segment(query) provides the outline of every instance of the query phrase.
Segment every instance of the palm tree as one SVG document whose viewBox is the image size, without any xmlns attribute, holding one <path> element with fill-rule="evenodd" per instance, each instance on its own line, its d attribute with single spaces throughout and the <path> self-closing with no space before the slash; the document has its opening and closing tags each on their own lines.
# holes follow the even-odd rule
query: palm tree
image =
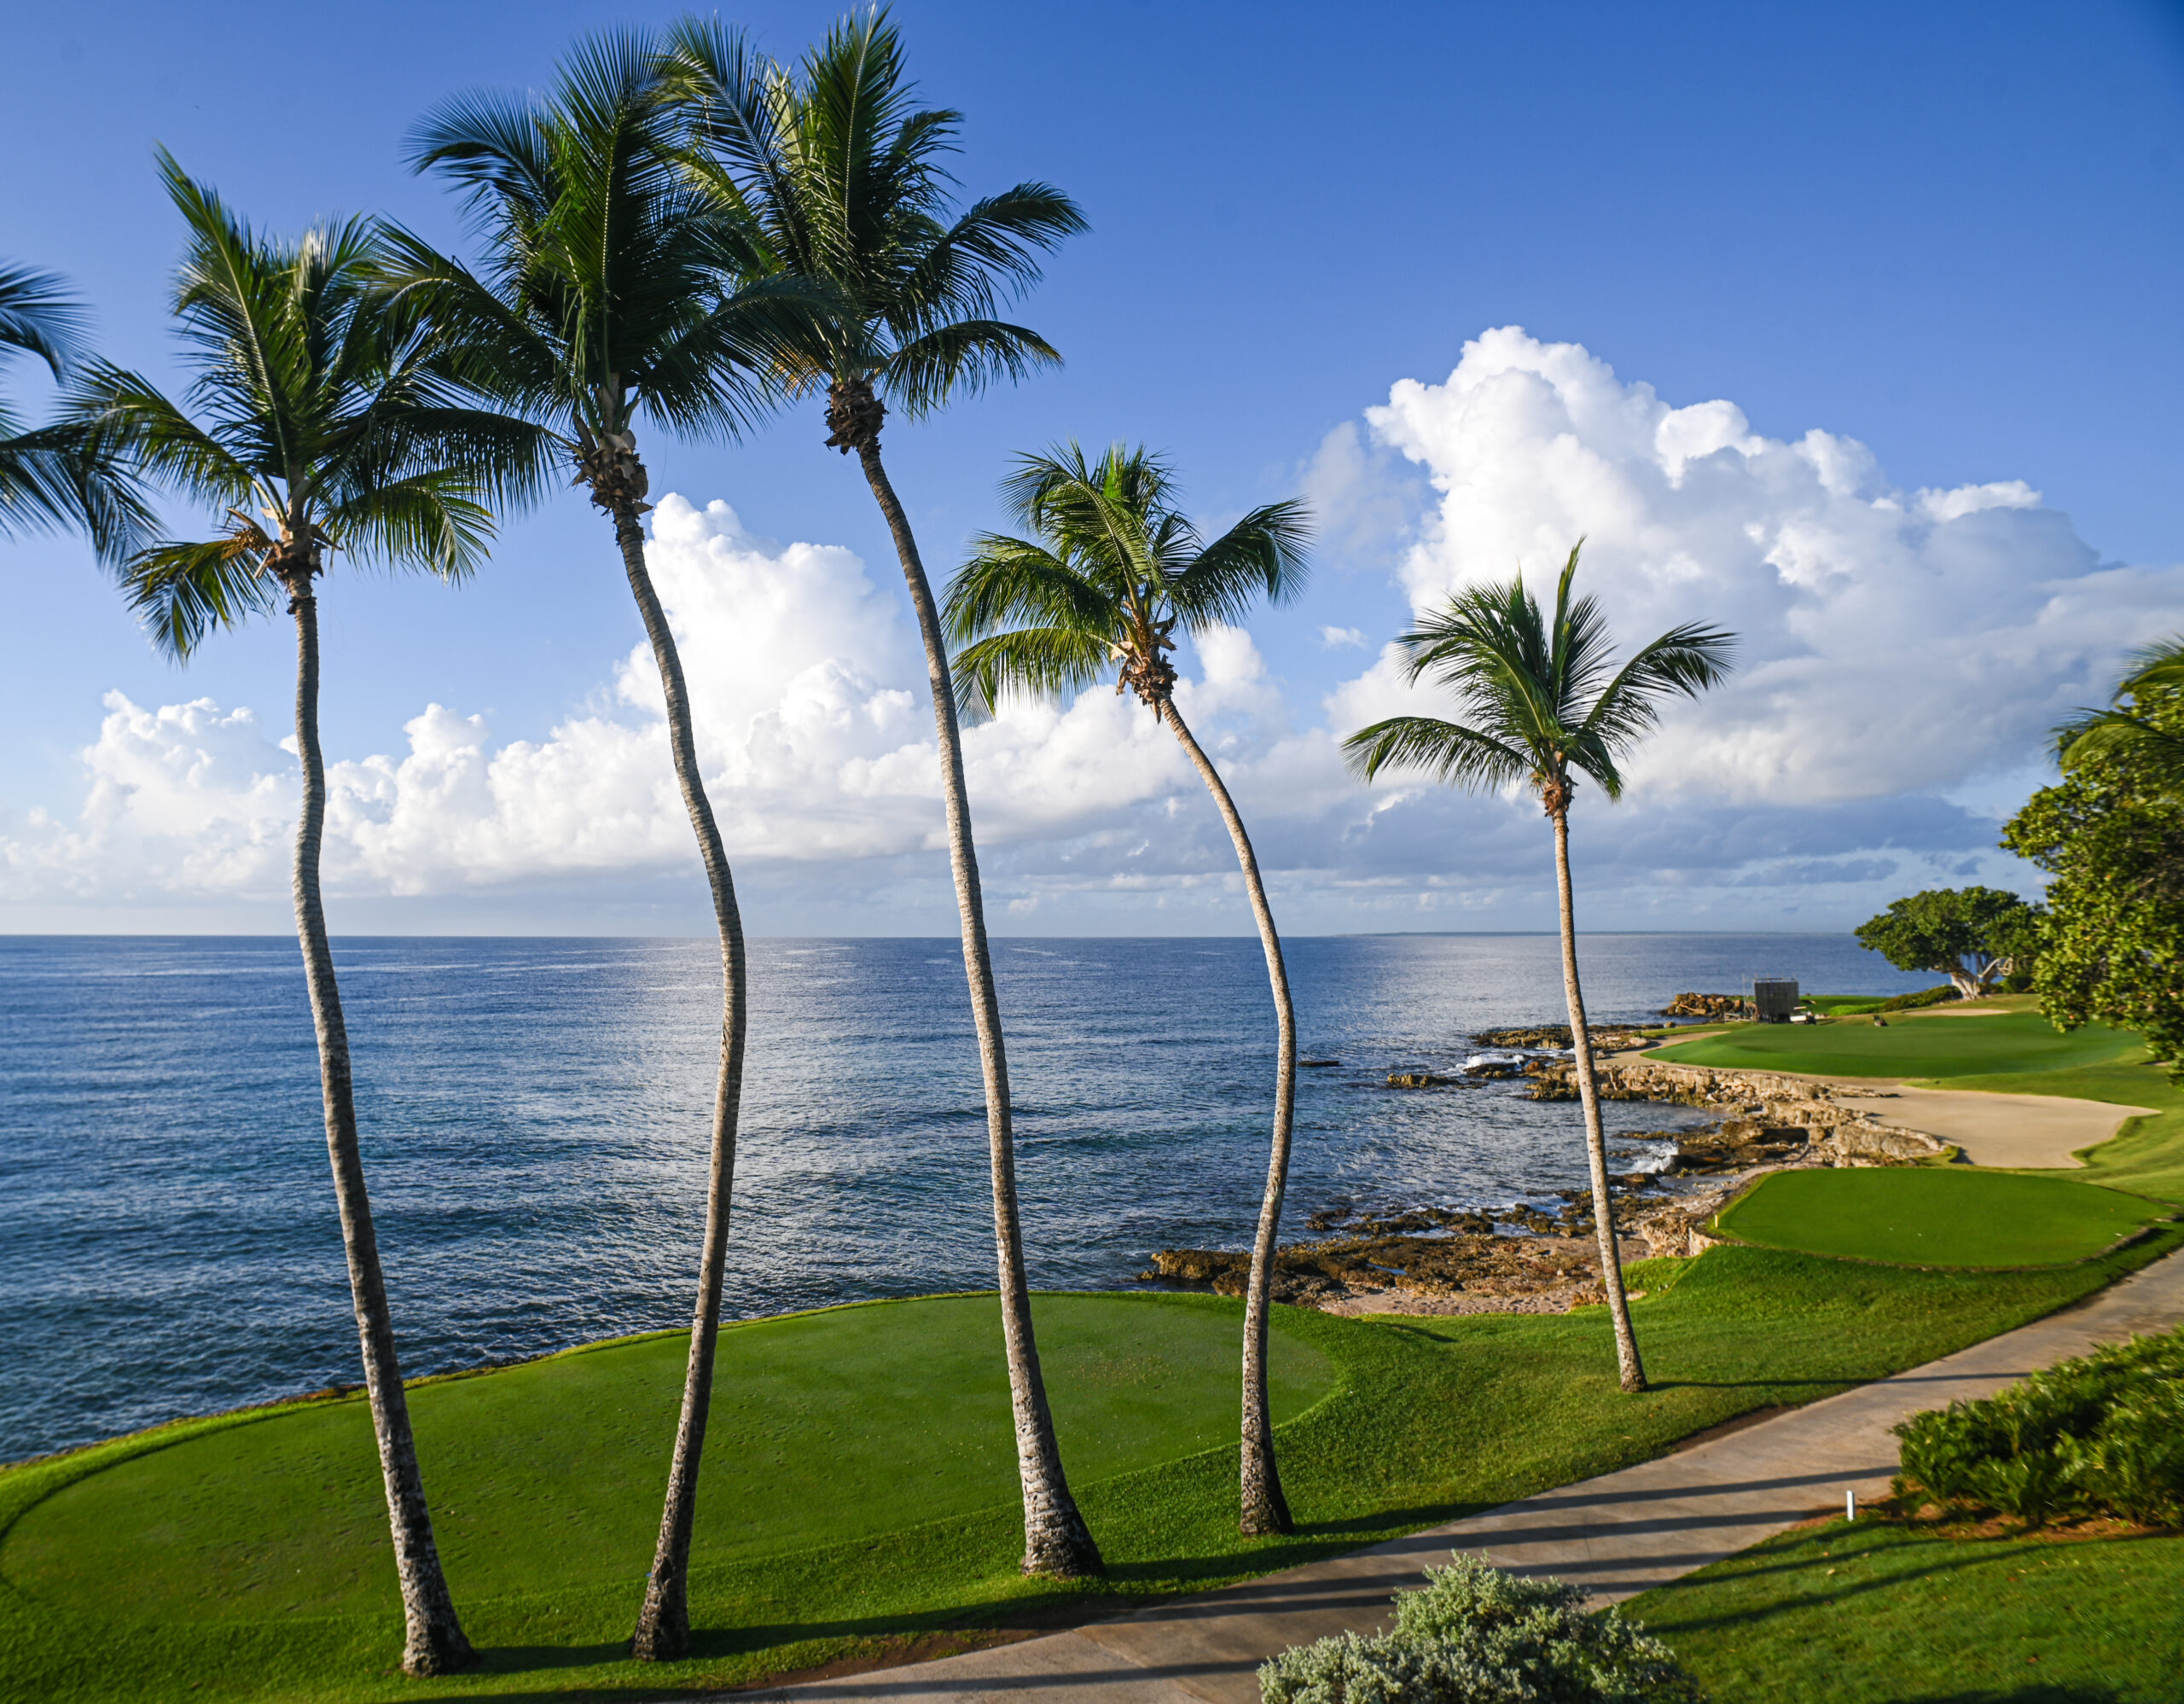
<svg viewBox="0 0 2184 1704">
<path fill-rule="evenodd" d="M 2152 695 L 2173 695 L 2184 691 L 2184 635 L 2178 634 L 2131 654 L 2126 672 L 2111 694 L 2109 709 L 2084 711 L 2055 730 L 2057 752 L 2065 770 L 2094 758 L 2134 758 L 2147 778 L 2172 790 L 2184 789 L 2184 738 L 2157 724 L 2146 712 L 2146 701 Z"/>
<path fill-rule="evenodd" d="M 296 733 L 304 794 L 293 864 L 294 907 L 319 1054 L 325 1129 L 406 1620 L 404 1669 L 415 1675 L 446 1673 L 474 1660 L 443 1578 L 414 1444 L 359 1149 L 348 1042 L 320 890 L 319 867 L 327 787 L 317 718 L 320 662 L 315 584 L 329 552 L 460 579 L 478 563 L 491 531 L 486 501 L 521 491 L 540 465 L 534 433 L 466 406 L 434 373 L 430 338 L 392 323 L 372 286 L 384 258 L 382 234 L 365 220 L 322 225 L 289 243 L 257 235 L 162 151 L 160 169 L 189 233 L 174 304 L 196 373 L 185 404 L 171 400 L 136 373 L 96 363 L 81 374 L 71 398 L 75 428 L 141 472 L 224 514 L 212 537 L 154 543 L 125 561 L 120 572 L 131 602 L 165 649 L 186 659 L 208 633 L 285 602 L 297 631 Z"/>
<path fill-rule="evenodd" d="M 711 888 L 721 949 L 723 998 L 705 1229 L 686 1381 L 656 1551 L 632 1644 L 640 1659 L 674 1659 L 688 1649 L 688 1566 L 718 1333 L 746 1043 L 747 997 L 745 943 L 729 864 L 700 769 L 684 669 L 648 567 L 643 523 L 649 477 L 636 446 L 638 418 L 687 433 L 734 435 L 765 405 L 777 334 L 794 319 L 803 288 L 793 279 L 737 285 L 753 268 L 731 228 L 677 163 L 670 113 L 659 99 L 659 50 L 642 33 L 613 32 L 581 44 L 562 65 L 557 86 L 543 103 L 473 95 L 451 102 L 425 119 L 412 139 L 413 164 L 448 176 L 466 193 L 488 252 L 482 276 L 405 233 L 392 284 L 398 298 L 449 330 L 456 348 L 450 369 L 481 395 L 547 429 L 595 505 L 607 517 L 660 674 L 673 765 Z"/>
<path fill-rule="evenodd" d="M 113 561 L 125 560 L 140 548 L 151 517 L 131 477 L 73 427 L 23 432 L 4 401 L 0 399 L 0 537 L 52 526 L 83 526 L 102 557 Z M 0 263 L 0 359 L 22 353 L 44 362 L 55 381 L 63 381 L 80 358 L 85 313 L 56 276 Z"/>
<path fill-rule="evenodd" d="M 1291 1150 L 1296 1056 L 1294 1012 L 1280 940 L 1248 833 L 1225 784 L 1173 702 L 1177 672 L 1167 659 L 1177 626 L 1192 634 L 1240 620 L 1258 595 L 1284 602 L 1302 588 L 1308 531 L 1303 503 L 1292 500 L 1258 508 L 1209 544 L 1175 507 L 1170 468 L 1147 451 L 1113 446 L 1095 465 L 1075 446 L 1024 459 L 1005 488 L 1014 516 L 1037 540 L 985 534 L 948 590 L 944 616 L 955 643 L 957 693 L 968 713 L 985 716 L 1012 689 L 1055 699 L 1076 694 L 1114 670 L 1117 692 L 1131 689 L 1176 735 L 1210 792 L 1234 843 L 1264 952 L 1277 1020 L 1277 1076 L 1269 1161 L 1252 1253 L 1244 1335 L 1240 1530 L 1256 1535 L 1293 1530 L 1275 1462 L 1266 1373 L 1270 1280 Z"/>
<path fill-rule="evenodd" d="M 889 407 L 917 420 L 956 396 L 1060 358 L 1037 334 L 995 317 L 1002 294 L 1037 281 L 1037 255 L 1085 225 L 1073 203 L 1049 185 L 1025 182 L 950 216 L 945 155 L 955 148 L 959 113 L 915 108 L 897 31 L 878 9 L 839 23 L 794 71 L 755 57 L 737 34 L 710 20 L 686 20 L 672 32 L 670 73 L 691 132 L 691 174 L 781 276 L 804 278 L 833 300 L 786 352 L 785 380 L 799 393 L 827 392 L 828 446 L 857 455 L 898 552 L 926 654 L 963 946 L 985 1092 L 1002 1319 L 1026 1516 L 1025 1571 L 1071 1578 L 1102 1571 L 1099 1551 L 1069 1492 L 1039 1368 L 1019 1219 L 1008 1069 L 964 777 L 960 733 L 942 623 L 912 529 L 881 459 L 880 431 Z"/>
<path fill-rule="evenodd" d="M 1656 724 L 1659 701 L 1670 693 L 1693 696 L 1726 679 L 1734 642 L 1730 633 L 1688 623 L 1660 635 L 1615 669 L 1604 619 L 1593 596 L 1570 597 L 1583 540 L 1561 571 L 1552 623 L 1545 624 L 1522 579 L 1465 590 L 1397 640 L 1407 654 L 1409 681 L 1429 676 L 1454 692 L 1468 725 L 1417 715 L 1384 719 L 1350 736 L 1344 747 L 1351 766 L 1368 780 L 1389 766 L 1427 769 L 1444 782 L 1477 790 L 1530 786 L 1554 826 L 1564 979 L 1586 1136 L 1601 1271 L 1614 1325 L 1623 1389 L 1636 1393 L 1647 1388 L 1624 1294 L 1609 1189 L 1599 1098 L 1576 955 L 1567 816 L 1579 773 L 1590 777 L 1611 801 L 1622 796 L 1620 763 Z"/>
</svg>

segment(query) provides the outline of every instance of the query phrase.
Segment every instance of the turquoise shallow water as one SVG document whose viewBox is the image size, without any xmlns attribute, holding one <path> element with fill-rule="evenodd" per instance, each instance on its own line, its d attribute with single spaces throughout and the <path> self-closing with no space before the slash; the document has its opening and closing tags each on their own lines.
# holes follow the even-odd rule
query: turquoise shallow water
<svg viewBox="0 0 2184 1704">
<path fill-rule="evenodd" d="M 284 939 L 0 938 L 0 1460 L 358 1376 L 355 1341 L 318 1115 L 315 1054 L 295 945 Z M 356 1056 L 368 1172 L 407 1370 L 437 1371 L 688 1320 L 700 1223 L 719 986 L 712 943 L 654 939 L 350 939 L 336 944 Z M 754 941 L 752 1050 L 727 1290 L 730 1313 L 746 1317 L 869 1296 L 991 1286 L 993 1259 L 983 1117 L 961 961 L 953 939 Z M 1014 939 L 996 943 L 1019 1117 L 1020 1184 L 1033 1280 L 1043 1287 L 1122 1288 L 1160 1246 L 1242 1246 L 1258 1205 L 1271 1097 L 1272 1015 L 1257 942 L 1246 939 Z M 1555 942 L 1536 935 L 1300 939 L 1289 945 L 1305 1054 L 1340 1056 L 1342 1069 L 1303 1073 L 1287 1232 L 1323 1207 L 1512 1202 L 1582 1181 L 1575 1108 L 1529 1102 L 1510 1084 L 1391 1092 L 1388 1071 L 1460 1067 L 1477 1028 L 1561 1017 Z M 1734 989 L 1752 975 L 1796 975 L 1815 992 L 1891 992 L 1918 986 L 1841 936 L 1594 936 L 1583 941 L 1589 998 L 1600 1018 L 1640 1017 L 1683 988 Z M 1627 1133 L 1676 1124 L 1676 1108 L 1611 1105 L 1611 1128 Z"/>
</svg>

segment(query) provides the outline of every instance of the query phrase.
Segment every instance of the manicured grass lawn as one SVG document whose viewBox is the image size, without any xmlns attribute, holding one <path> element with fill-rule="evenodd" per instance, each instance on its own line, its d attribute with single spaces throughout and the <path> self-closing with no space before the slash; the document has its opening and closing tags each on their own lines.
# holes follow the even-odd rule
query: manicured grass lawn
<svg viewBox="0 0 2184 1704">
<path fill-rule="evenodd" d="M 2036 1012 L 2014 1011 L 1994 1016 L 1914 1014 L 1891 1018 L 1885 1028 L 1853 1021 L 1811 1026 L 1745 1025 L 1656 1050 L 1647 1056 L 1670 1062 L 1742 1070 L 1800 1072 L 1836 1076 L 1928 1079 L 2050 1072 L 2141 1057 L 2141 1044 L 2134 1034 L 2102 1025 L 2088 1025 L 2068 1033 L 2056 1030 Z"/>
<path fill-rule="evenodd" d="M 1908 1271 L 1735 1246 L 1633 1268 L 1637 1323 L 1658 1389 L 1640 1399 L 1619 1395 L 1605 1312 L 1384 1322 L 1278 1310 L 1283 1476 L 1304 1529 L 1289 1539 L 1245 1540 L 1234 1532 L 1234 1357 L 1241 1308 L 1226 1299 L 1165 1295 L 1041 1297 L 1042 1346 L 1072 1480 L 1111 1564 L 1107 1582 L 1066 1588 L 1017 1575 L 1021 1528 L 990 1297 L 882 1304 L 737 1328 L 727 1335 L 692 1586 L 698 1650 L 687 1662 L 641 1669 L 622 1656 L 650 1544 L 682 1355 L 674 1338 L 642 1339 L 415 1391 L 421 1448 L 460 1604 L 487 1668 L 426 1687 L 390 1673 L 400 1636 L 368 1434 L 354 1399 L 184 1424 L 0 1473 L 0 1699 L 413 1699 L 561 1694 L 629 1698 L 725 1685 L 948 1630 L 1048 1624 L 1137 1596 L 1192 1590 L 1336 1553 L 1658 1454 L 1676 1438 L 1753 1409 L 1806 1401 L 1925 1360 L 2040 1316 L 2184 1242 L 2167 1227 L 2142 1246 L 2080 1265 L 1988 1273 Z"/>
<path fill-rule="evenodd" d="M 994 1299 L 968 1296 L 836 1309 L 747 1323 L 723 1335 L 693 1562 L 701 1566 L 871 1537 L 993 1507 L 1014 1488 L 1015 1461 Z M 314 1615 L 378 1608 L 390 1602 L 380 1496 L 367 1411 L 351 1401 L 212 1431 L 78 1480 L 31 1509 L 8 1535 L 6 1573 L 38 1597 L 95 1614 L 119 1591 L 142 1620 Z M 622 1341 L 421 1390 L 415 1405 L 419 1447 L 435 1493 L 435 1526 L 452 1587 L 464 1600 L 642 1576 L 651 1560 L 657 1515 L 647 1516 L 671 1446 L 688 1337 L 677 1334 Z M 1038 1312 L 1065 1458 L 1076 1475 L 1101 1480 L 1219 1445 L 1234 1430 L 1236 1332 L 1220 1313 L 1164 1297 L 1124 1307 L 1104 1297 L 1046 1297 Z M 1272 1390 L 1276 1422 L 1294 1416 L 1333 1386 L 1333 1364 L 1311 1343 L 1285 1331 L 1274 1342 Z"/>
<path fill-rule="evenodd" d="M 2048 1175 L 1916 1167 L 1785 1172 L 1768 1176 L 1717 1218 L 1720 1229 L 1746 1242 L 1807 1253 L 1933 1266 L 1975 1267 L 2053 1265 L 2084 1259 L 2168 1212 L 2163 1205 L 2110 1189 Z"/>
<path fill-rule="evenodd" d="M 1629 1602 L 1625 1608 L 1675 1649 L 1719 1701 L 1761 1700 L 1786 1704 L 2174 1704 L 2184 1684 L 2184 1535 L 2135 1536 L 2067 1541 L 2032 1538 L 1955 1538 L 1890 1523 L 1839 1523 L 1792 1532 Z"/>
</svg>

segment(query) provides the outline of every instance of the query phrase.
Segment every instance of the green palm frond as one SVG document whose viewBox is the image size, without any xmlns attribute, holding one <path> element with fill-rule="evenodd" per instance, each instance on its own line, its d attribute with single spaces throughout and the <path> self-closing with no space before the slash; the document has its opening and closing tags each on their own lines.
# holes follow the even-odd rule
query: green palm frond
<svg viewBox="0 0 2184 1704">
<path fill-rule="evenodd" d="M 729 99 L 764 105 L 738 37 L 686 24 L 688 54 L 675 54 L 646 31 L 605 31 L 572 49 L 544 98 L 521 103 L 470 95 L 444 105 L 411 134 L 412 166 L 448 176 L 465 195 L 488 258 L 475 272 L 407 231 L 392 234 L 386 288 L 445 330 L 443 370 L 501 407 L 553 429 L 566 446 L 630 428 L 641 413 L 685 435 L 735 437 L 771 407 L 813 338 L 815 286 L 780 265 L 764 232 L 698 170 L 691 112 L 701 108 L 725 125 Z M 699 90 L 700 48 L 729 89 Z"/>
<path fill-rule="evenodd" d="M 1241 619 L 1259 594 L 1277 601 L 1293 596 L 1305 576 L 1309 526 L 1302 504 L 1292 502 L 1262 506 L 1208 545 L 1173 503 L 1174 478 L 1166 462 L 1144 450 L 1115 445 L 1095 461 L 1072 444 L 1020 458 L 1002 488 L 1009 511 L 1036 538 L 985 534 L 946 590 L 943 616 L 958 660 L 959 700 L 967 713 L 985 714 L 1009 691 L 1050 699 L 1068 695 L 1115 672 L 1153 702 L 1164 702 L 1175 678 L 1164 660 L 1176 626 L 1194 632 Z"/>
<path fill-rule="evenodd" d="M 1108 648 L 1084 628 L 1073 625 L 1016 628 L 973 642 L 956 653 L 952 664 L 959 707 L 967 720 L 990 719 L 1002 698 L 1014 691 L 1033 698 L 1062 701 L 1095 683 L 1113 667 Z"/>
<path fill-rule="evenodd" d="M 78 358 L 86 328 L 84 311 L 58 276 L 24 267 L 0 263 L 0 349 L 29 354 L 44 362 L 54 377 L 59 379 Z"/>
<path fill-rule="evenodd" d="M 1386 768 L 1417 768 L 1443 782 L 1472 788 L 1495 788 L 1529 778 L 1532 771 L 1530 754 L 1487 733 L 1429 717 L 1403 716 L 1379 721 L 1349 736 L 1342 744 L 1346 765 L 1368 782 Z"/>
<path fill-rule="evenodd" d="M 883 8 L 844 18 L 793 67 L 764 61 L 738 33 L 711 20 L 686 20 L 668 35 L 660 85 L 682 118 L 683 168 L 758 270 L 807 280 L 816 304 L 799 334 L 782 340 L 782 382 L 793 392 L 816 392 L 839 382 L 872 383 L 892 409 L 913 419 L 996 381 L 1018 379 L 1060 357 L 1037 332 L 1000 318 L 1001 308 L 1038 280 L 1042 257 L 1086 224 L 1071 201 L 1049 185 L 1025 182 L 952 212 L 960 114 L 916 105 L 898 32 Z"/>
<path fill-rule="evenodd" d="M 1306 575 L 1310 532 L 1308 508 L 1301 500 L 1292 499 L 1255 509 L 1176 572 L 1170 582 L 1170 599 L 1187 625 L 1194 629 L 1240 623 L 1259 597 L 1276 606 L 1291 601 L 1301 590 Z"/>
<path fill-rule="evenodd" d="M 1545 798 L 1566 800 L 1571 771 L 1587 775 L 1612 800 L 1622 794 L 1622 759 L 1658 724 L 1660 701 L 1670 695 L 1694 696 L 1727 679 L 1736 641 L 1727 631 L 1699 623 L 1687 623 L 1660 635 L 1617 667 L 1604 614 L 1594 597 L 1571 596 L 1583 541 L 1570 554 L 1559 577 L 1552 618 L 1544 617 L 1521 577 L 1465 588 L 1398 638 L 1409 680 L 1430 679 L 1451 692 L 1469 725 L 1407 717 L 1376 724 L 1344 742 L 1353 767 L 1369 779 L 1387 767 L 1420 767 L 1457 786 L 1490 788 L 1526 776 Z"/>
<path fill-rule="evenodd" d="M 2126 670 L 2105 710 L 2083 710 L 2054 730 L 2057 754 L 2065 771 L 2098 761 L 2123 762 L 2135 767 L 2156 787 L 2170 790 L 2184 788 L 2184 738 L 2146 713 L 2151 701 L 2158 698 L 2173 705 L 2184 695 L 2184 634 L 2144 647 L 2127 658 Z"/>
<path fill-rule="evenodd" d="M 492 505 L 527 497 L 544 473 L 549 440 L 534 426 L 479 406 L 448 371 L 439 326 L 385 282 L 400 247 L 385 230 L 365 219 L 328 223 L 286 242 L 261 236 L 163 153 L 160 166 L 189 237 L 175 291 L 175 309 L 194 371 L 186 398 L 177 402 L 138 375 L 104 363 L 87 365 L 71 385 L 67 425 L 82 441 L 224 517 L 212 537 L 136 548 L 118 566 L 125 590 L 159 643 L 184 656 L 213 629 L 233 624 L 280 601 L 280 574 L 312 572 L 329 548 L 365 562 L 460 576 L 479 561 L 492 528 Z"/>
<path fill-rule="evenodd" d="M 123 584 L 130 607 L 160 646 L 177 657 L 188 657 L 213 630 L 237 625 L 248 617 L 274 609 L 282 596 L 276 582 L 258 570 L 270 539 L 246 530 L 229 538 L 157 544 L 139 553 L 129 563 Z"/>
</svg>

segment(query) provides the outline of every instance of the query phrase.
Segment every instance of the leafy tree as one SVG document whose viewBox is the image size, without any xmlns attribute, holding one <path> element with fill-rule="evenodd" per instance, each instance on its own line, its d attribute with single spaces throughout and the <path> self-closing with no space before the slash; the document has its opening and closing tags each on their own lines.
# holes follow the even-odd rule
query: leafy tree
<svg viewBox="0 0 2184 1704">
<path fill-rule="evenodd" d="M 1657 724 L 1658 701 L 1673 694 L 1694 697 L 1726 678 L 1734 641 L 1726 631 L 1691 622 L 1664 631 L 1616 668 L 1604 617 L 1593 596 L 1571 597 L 1582 541 L 1565 562 L 1551 621 L 1545 621 L 1521 579 L 1468 588 L 1397 641 L 1408 654 L 1407 679 L 1430 677 L 1453 692 L 1469 724 L 1419 716 L 1391 718 L 1360 730 L 1344 742 L 1351 765 L 1368 780 L 1387 767 L 1425 768 L 1446 782 L 1482 791 L 1523 783 L 1533 791 L 1554 827 L 1565 986 L 1586 1132 L 1600 1267 L 1614 1324 L 1623 1389 L 1635 1393 L 1647 1388 L 1623 1289 L 1606 1163 L 1605 1139 L 1577 960 L 1568 818 L 1578 774 L 1590 777 L 1611 801 L 1622 794 L 1621 761 Z"/>
<path fill-rule="evenodd" d="M 406 1620 L 404 1668 L 415 1675 L 446 1673 L 473 1660 L 443 1576 L 417 1461 L 358 1144 L 349 1047 L 319 887 L 326 782 L 318 724 L 320 660 L 316 584 L 329 554 L 459 579 L 479 562 L 490 534 L 489 500 L 524 491 L 540 467 L 535 432 L 467 405 L 436 373 L 432 337 L 398 323 L 373 287 L 386 253 L 383 233 L 365 220 L 322 225 L 290 243 L 258 235 L 162 152 L 160 170 L 189 233 L 174 303 L 195 374 L 186 403 L 175 403 L 136 374 L 96 363 L 80 375 L 71 401 L 73 427 L 89 440 L 224 516 L 210 537 L 152 543 L 123 563 L 124 586 L 158 643 L 185 659 L 210 632 L 282 605 L 295 621 L 298 647 L 296 731 L 304 794 L 293 864 L 294 906 L 320 1058 L 324 1122 Z"/>
<path fill-rule="evenodd" d="M 2004 829 L 2002 844 L 2048 872 L 2048 908 L 2032 982 L 2047 1016 L 2066 1029 L 2098 1019 L 2136 1031 L 2176 1079 L 2184 1081 L 2184 991 L 2175 968 L 2184 962 L 2184 789 L 2179 784 L 2175 753 L 2184 743 L 2184 688 L 2171 644 L 2141 654 L 2118 692 L 2117 720 L 2103 719 L 2089 730 L 2082 719 L 2059 731 L 2066 771 L 2059 784 L 2038 790 Z"/>
<path fill-rule="evenodd" d="M 404 233 L 389 283 L 398 301 L 448 329 L 450 372 L 500 407 L 538 424 L 609 523 L 661 678 L 673 765 L 710 885 L 721 948 L 724 1003 L 712 1125 L 706 1215 L 686 1382 L 656 1552 L 633 1645 L 640 1659 L 677 1658 L 688 1649 L 688 1564 L 720 1317 L 746 1026 L 746 954 L 731 871 L 700 768 L 684 669 L 648 567 L 643 524 L 649 478 L 636 444 L 639 417 L 684 433 L 732 435 L 770 404 L 781 334 L 804 300 L 795 282 L 752 280 L 755 260 L 677 162 L 676 123 L 660 96 L 659 47 L 642 32 L 607 32 L 579 46 L 563 63 L 552 93 L 537 102 L 471 94 L 444 105 L 413 136 L 415 166 L 446 175 L 466 194 L 486 251 L 481 274 Z"/>
<path fill-rule="evenodd" d="M 957 651 L 956 690 L 968 714 L 985 715 L 1007 692 L 1066 697 L 1114 672 L 1118 693 L 1130 689 L 1176 734 L 1213 798 L 1236 851 L 1266 959 L 1277 1019 L 1277 1072 L 1273 1136 L 1247 1293 L 1243 1364 L 1240 1528 L 1253 1534 L 1292 1531 L 1275 1458 L 1265 1374 L 1270 1279 L 1290 1154 L 1296 1067 L 1295 1018 L 1281 944 L 1249 835 L 1226 786 L 1173 701 L 1177 673 L 1167 659 L 1177 625 L 1192 633 L 1238 621 L 1259 594 L 1281 602 L 1302 588 L 1307 528 L 1302 503 L 1292 501 L 1258 508 L 1209 544 L 1176 507 L 1170 468 L 1147 451 L 1113 446 L 1095 464 L 1076 446 L 1025 458 L 1005 488 L 1014 515 L 1037 539 L 985 534 L 948 589 L 944 614 Z"/>
<path fill-rule="evenodd" d="M 1068 1578 L 1101 1572 L 1101 1556 L 1069 1491 L 1040 1372 L 1019 1221 L 1009 1088 L 998 997 L 990 958 L 945 635 L 912 528 L 881 457 L 881 430 L 889 410 L 916 421 L 956 398 L 1060 358 L 1043 337 L 996 317 L 1002 299 L 1037 282 L 1039 254 L 1084 225 L 1073 203 L 1049 185 L 1026 182 L 953 212 L 946 158 L 956 148 L 960 114 L 915 106 L 897 30 L 877 8 L 840 23 L 793 68 L 764 61 L 717 20 L 688 19 L 673 31 L 671 77 L 689 130 L 693 177 L 781 277 L 802 279 L 831 301 L 786 348 L 783 372 L 798 392 L 827 394 L 828 446 L 857 457 L 896 546 L 926 650 L 955 882 L 986 1102 L 1003 1328 L 1025 1511 L 1025 1571 Z"/>
<path fill-rule="evenodd" d="M 1978 886 L 1960 889 L 1929 890 L 1892 902 L 1885 912 L 1859 926 L 1854 934 L 1862 945 L 1881 955 L 1897 968 L 1947 974 L 1962 999 L 1987 994 L 2036 949 L 2037 911 L 2015 893 Z"/>
<path fill-rule="evenodd" d="M 27 433 L 0 398 L 0 537 L 53 526 L 80 526 L 89 532 L 102 556 L 123 560 L 140 548 L 153 519 L 132 480 L 78 423 Z M 82 358 L 83 309 L 55 275 L 0 263 L 0 361 L 20 353 L 43 362 L 55 380 L 62 381 Z"/>
</svg>

